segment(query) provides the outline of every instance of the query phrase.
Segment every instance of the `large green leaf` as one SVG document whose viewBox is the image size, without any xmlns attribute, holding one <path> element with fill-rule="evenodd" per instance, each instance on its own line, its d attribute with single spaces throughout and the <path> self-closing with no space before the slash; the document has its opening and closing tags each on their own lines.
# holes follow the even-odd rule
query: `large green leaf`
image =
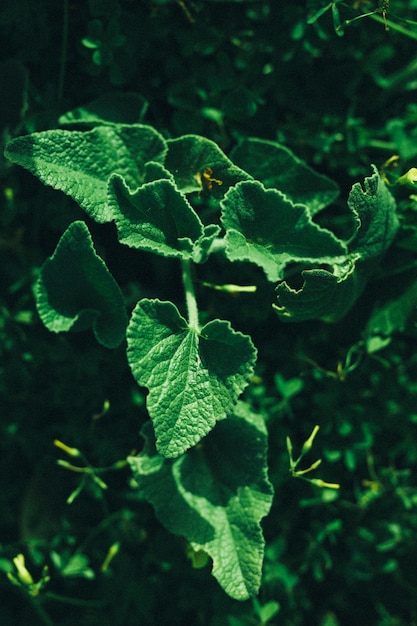
<svg viewBox="0 0 417 626">
<path fill-rule="evenodd" d="M 222 222 L 226 232 L 226 253 L 230 260 L 249 261 L 262 267 L 271 283 L 282 279 L 285 267 L 290 263 L 300 262 L 325 263 L 333 262 L 336 257 L 342 259 L 347 251 L 346 245 L 329 231 L 322 228 L 312 221 L 308 208 L 304 205 L 295 204 L 279 191 L 274 189 L 266 190 L 259 181 L 244 181 L 229 190 L 221 202 L 222 210 Z"/>
<path fill-rule="evenodd" d="M 149 251 L 168 257 L 175 257 L 185 259 L 192 259 L 197 262 L 206 260 L 208 248 L 221 229 L 215 225 L 204 227 L 198 216 L 185 197 L 177 188 L 174 182 L 168 179 L 160 179 L 145 184 L 135 191 L 131 191 L 120 175 L 115 175 L 110 179 L 109 188 L 108 203 L 114 216 L 120 242 L 131 247 Z"/>
<path fill-rule="evenodd" d="M 247 385 L 252 374 L 256 358 L 256 351 L 249 337 L 233 330 L 228 322 L 217 320 L 208 323 L 199 332 L 188 327 L 187 323 L 172 303 L 143 299 L 135 307 L 127 330 L 128 360 L 137 383 L 148 388 L 147 407 L 155 429 L 158 450 L 166 457 L 176 457 L 198 443 L 214 426 L 216 422 L 225 418 L 232 410 L 240 394 Z"/>
<path fill-rule="evenodd" d="M 46 260 L 41 269 L 35 290 L 38 312 L 44 324 L 50 331 L 57 332 L 73 330 L 84 330 L 92 326 L 97 340 L 106 347 L 113 348 L 119 345 L 124 339 L 127 323 L 127 318 L 123 296 L 120 289 L 102 259 L 96 254 L 90 234 L 84 222 L 76 221 L 71 224 L 62 236 L 52 257 Z"/>
<path fill-rule="evenodd" d="M 395 202 L 375 167 L 372 176 L 365 179 L 363 188 L 359 182 L 353 186 L 348 200 L 348 204 L 355 221 L 355 232 L 348 244 L 349 251 L 344 260 L 336 259 L 329 259 L 328 268 L 311 268 L 302 272 L 303 284 L 299 289 L 291 288 L 285 281 L 277 286 L 278 303 L 274 308 L 283 320 L 300 321 L 317 318 L 331 321 L 335 321 L 343 317 L 355 302 L 377 267 L 381 258 L 392 242 L 398 228 Z M 375 320 L 376 325 L 373 330 L 367 329 L 370 342 L 384 319 L 384 312 L 377 316 Z M 398 310 L 393 303 L 393 308 L 386 311 L 388 315 Z M 375 339 L 373 346 L 380 340 Z"/>
<path fill-rule="evenodd" d="M 121 174 L 129 186 L 136 190 L 144 181 L 144 166 L 147 161 L 163 162 L 166 152 L 166 144 L 161 135 L 151 127 L 143 125 L 121 125 L 101 126 L 85 132 L 62 130 L 51 130 L 17 138 L 8 144 L 5 151 L 5 156 L 28 170 L 44 183 L 69 195 L 95 220 L 101 223 L 111 221 L 113 217 L 111 210 L 107 205 L 107 182 L 110 176 L 115 173 Z"/>
<path fill-rule="evenodd" d="M 262 182 L 266 188 L 275 188 L 279 190 L 295 203 L 300 203 L 308 206 L 311 215 L 313 215 L 336 199 L 339 193 L 338 186 L 330 179 L 317 173 L 298 158 L 287 148 L 275 142 L 253 138 L 245 138 L 232 150 L 230 157 L 237 165 L 247 171 L 256 179 Z"/>
<path fill-rule="evenodd" d="M 260 585 L 264 548 L 264 541 L 259 521 L 269 512 L 272 500 L 272 487 L 267 478 L 267 435 L 263 419 L 252 412 L 242 403 L 238 403 L 232 415 L 222 422 L 197 446 L 176 460 L 163 459 L 155 450 L 152 434 L 146 428 L 146 447 L 139 456 L 128 458 L 142 496 L 152 504 L 160 521 L 169 531 L 187 538 L 195 550 L 204 550 L 213 560 L 213 574 L 223 588 L 233 599 L 244 600 L 257 594 Z"/>
<path fill-rule="evenodd" d="M 197 135 L 185 135 L 175 139 L 167 140 L 168 150 L 165 165 L 174 176 L 179 189 L 185 193 L 205 190 L 215 197 L 223 197 L 229 187 L 242 180 L 247 180 L 252 178 L 249 174 L 238 167 L 224 154 L 217 144 L 210 140 Z"/>
</svg>

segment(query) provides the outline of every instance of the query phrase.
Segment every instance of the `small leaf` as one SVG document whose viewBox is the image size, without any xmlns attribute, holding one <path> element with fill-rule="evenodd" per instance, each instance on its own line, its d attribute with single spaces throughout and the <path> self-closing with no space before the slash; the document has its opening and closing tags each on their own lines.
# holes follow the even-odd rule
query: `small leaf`
<svg viewBox="0 0 417 626">
<path fill-rule="evenodd" d="M 198 216 L 185 197 L 170 179 L 160 179 L 143 185 L 133 193 L 118 174 L 111 178 L 109 185 L 108 204 L 114 214 L 120 242 L 131 247 L 149 251 L 168 257 L 187 259 L 194 258 L 196 244 L 198 249 L 196 253 L 198 257 L 202 256 L 200 239 L 205 237 L 206 232 Z M 218 234 L 219 228 L 214 226 L 214 237 L 212 234 L 213 228 L 209 228 L 209 240 L 206 246 L 211 244 L 211 240 Z"/>
<path fill-rule="evenodd" d="M 369 320 L 365 330 L 365 336 L 367 349 L 368 353 L 373 353 L 384 347 L 390 343 L 392 335 L 402 332 L 406 329 L 409 321 L 413 313 L 415 318 L 417 303 L 417 282 L 413 281 L 407 285 L 400 295 L 393 297 L 376 307 Z"/>
<path fill-rule="evenodd" d="M 225 418 L 250 380 L 256 358 L 256 351 L 249 337 L 233 330 L 228 322 L 217 320 L 207 323 L 199 333 L 190 328 L 172 303 L 143 299 L 135 307 L 127 330 L 128 360 L 134 377 L 138 384 L 148 388 L 147 407 L 155 429 L 158 450 L 166 457 L 176 457 L 198 443 L 214 426 L 216 422 Z"/>
<path fill-rule="evenodd" d="M 356 231 L 349 243 L 349 249 L 352 254 L 358 254 L 362 261 L 373 258 L 381 257 L 392 243 L 398 229 L 399 225 L 395 201 L 379 174 L 377 168 L 373 166 L 373 175 L 364 179 L 363 189 L 361 183 L 354 183 L 348 199 L 348 205 L 353 214 L 356 225 Z"/>
<path fill-rule="evenodd" d="M 269 512 L 272 501 L 272 487 L 267 476 L 267 432 L 262 418 L 251 412 L 245 404 L 238 402 L 232 415 L 217 425 L 201 444 L 175 461 L 164 459 L 156 452 L 149 429 L 142 429 L 146 440 L 145 450 L 138 456 L 128 459 L 141 493 L 153 506 L 160 521 L 171 532 L 186 537 L 195 550 L 204 550 L 213 560 L 212 573 L 228 595 L 237 600 L 244 600 L 258 593 L 260 583 L 264 549 L 264 541 L 260 525 L 261 519 Z"/>
<path fill-rule="evenodd" d="M 129 186 L 134 189 L 143 184 L 144 174 L 144 164 L 148 161 L 163 162 L 166 151 L 166 144 L 162 137 L 150 126 L 138 125 L 127 125 L 100 126 L 89 131 L 51 130 L 17 138 L 8 144 L 5 151 L 5 156 L 28 170 L 44 183 L 69 195 L 96 221 L 102 223 L 111 221 L 113 217 L 111 210 L 107 205 L 107 182 L 110 176 L 115 173 L 121 174 Z"/>
<path fill-rule="evenodd" d="M 166 158 L 165 165 L 174 176 L 178 188 L 185 193 L 207 191 L 216 198 L 223 196 L 229 187 L 235 185 L 238 181 L 251 179 L 252 177 L 235 165 L 231 161 L 213 141 L 197 135 L 185 135 L 176 139 L 168 140 L 168 153 Z"/>
<path fill-rule="evenodd" d="M 271 283 L 282 279 L 286 264 L 304 261 L 327 263 L 334 261 L 334 257 L 342 257 L 346 252 L 346 245 L 329 231 L 321 228 L 313 222 L 307 207 L 300 204 L 294 204 L 280 191 L 273 189 L 267 190 L 257 181 L 244 181 L 231 188 L 221 202 L 222 210 L 221 220 L 226 231 L 226 253 L 230 260 L 249 261 L 262 267 Z"/>
<path fill-rule="evenodd" d="M 124 340 L 127 323 L 127 318 L 123 296 L 120 289 L 102 259 L 96 254 L 90 234 L 84 222 L 76 221 L 71 224 L 62 236 L 52 257 L 46 260 L 41 270 L 35 289 L 38 312 L 44 324 L 50 331 L 59 332 L 74 330 L 84 330 L 92 326 L 98 342 L 109 348 L 117 347 Z"/>
<path fill-rule="evenodd" d="M 275 142 L 253 138 L 245 138 L 232 151 L 230 157 L 237 165 L 247 171 L 256 179 L 262 182 L 266 188 L 276 188 L 284 194 L 295 203 L 300 203 L 308 206 L 311 215 L 315 214 L 335 200 L 339 193 L 338 185 L 326 177 L 317 173 L 300 160 L 287 148 Z"/>
</svg>

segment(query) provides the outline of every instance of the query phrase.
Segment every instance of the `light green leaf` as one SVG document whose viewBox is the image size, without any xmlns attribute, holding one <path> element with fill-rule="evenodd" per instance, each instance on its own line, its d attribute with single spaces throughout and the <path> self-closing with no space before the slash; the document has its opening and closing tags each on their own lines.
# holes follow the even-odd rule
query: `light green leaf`
<svg viewBox="0 0 417 626">
<path fill-rule="evenodd" d="M 153 252 L 168 257 L 173 257 L 185 259 L 194 259 L 197 263 L 206 256 L 212 241 L 219 232 L 218 226 L 204 228 L 198 216 L 185 197 L 170 179 L 160 179 L 145 184 L 133 192 L 128 187 L 121 176 L 115 174 L 109 182 L 108 204 L 114 216 L 118 232 L 119 241 L 127 246 Z"/>
<path fill-rule="evenodd" d="M 212 573 L 228 595 L 237 600 L 244 600 L 258 593 L 260 583 L 264 549 L 264 541 L 260 525 L 261 519 L 269 512 L 272 501 L 272 488 L 267 476 L 267 432 L 262 418 L 251 412 L 245 404 L 238 402 L 231 416 L 218 424 L 202 443 L 174 461 L 162 458 L 155 450 L 151 433 L 145 428 L 146 447 L 139 456 L 128 458 L 142 496 L 152 504 L 161 523 L 171 532 L 186 537 L 195 550 L 204 550 L 213 560 Z"/>
<path fill-rule="evenodd" d="M 247 171 L 256 179 L 262 182 L 266 188 L 275 188 L 282 192 L 295 203 L 307 205 L 311 215 L 313 215 L 334 201 L 339 193 L 338 185 L 326 177 L 317 173 L 298 158 L 287 148 L 276 142 L 253 138 L 245 138 L 232 151 L 230 157 L 237 165 Z"/>
<path fill-rule="evenodd" d="M 208 323 L 199 332 L 190 328 L 173 303 L 144 299 L 135 306 L 127 331 L 128 360 L 137 384 L 148 388 L 147 407 L 155 429 L 158 450 L 166 457 L 176 457 L 198 443 L 214 426 L 216 422 L 225 418 L 231 411 L 239 396 L 247 385 L 252 374 L 256 358 L 256 351 L 249 337 L 233 330 L 228 322 L 217 320 Z"/>
<path fill-rule="evenodd" d="M 354 184 L 349 196 L 348 205 L 353 214 L 356 228 L 349 247 L 351 253 L 359 255 L 361 260 L 376 259 L 382 256 L 391 244 L 397 232 L 399 225 L 395 201 L 379 174 L 374 165 L 372 176 L 365 178 L 363 187 L 359 182 Z"/>
<path fill-rule="evenodd" d="M 197 135 L 185 135 L 176 139 L 168 140 L 168 153 L 166 158 L 165 165 L 174 176 L 178 188 L 185 193 L 206 191 L 216 198 L 223 197 L 229 187 L 235 185 L 238 181 L 251 179 L 252 177 L 234 164 L 213 141 Z"/>
<path fill-rule="evenodd" d="M 44 183 L 69 195 L 96 221 L 102 223 L 111 221 L 113 217 L 111 210 L 107 205 L 107 181 L 112 174 L 118 173 L 123 176 L 127 185 L 134 189 L 138 188 L 144 181 L 144 166 L 147 161 L 163 162 L 166 151 L 166 142 L 151 126 L 138 125 L 127 125 L 100 126 L 89 131 L 52 130 L 33 134 L 15 139 L 7 145 L 5 152 L 7 158 L 27 169 Z"/>
<path fill-rule="evenodd" d="M 282 279 L 284 270 L 289 263 L 302 262 L 326 263 L 333 262 L 336 257 L 343 257 L 347 250 L 345 244 L 334 236 L 330 231 L 323 229 L 313 222 L 307 206 L 294 204 L 281 192 L 274 189 L 266 190 L 259 181 L 244 181 L 229 190 L 221 202 L 222 210 L 221 220 L 226 231 L 226 253 L 230 260 L 249 261 L 262 267 L 271 283 Z"/>
<path fill-rule="evenodd" d="M 124 340 L 127 323 L 127 318 L 123 296 L 120 289 L 102 259 L 96 254 L 90 233 L 84 222 L 76 221 L 71 224 L 62 236 L 53 255 L 43 265 L 35 288 L 35 292 L 38 312 L 44 324 L 50 331 L 59 332 L 74 330 L 84 330 L 92 326 L 98 342 L 109 348 L 117 347 Z"/>
</svg>

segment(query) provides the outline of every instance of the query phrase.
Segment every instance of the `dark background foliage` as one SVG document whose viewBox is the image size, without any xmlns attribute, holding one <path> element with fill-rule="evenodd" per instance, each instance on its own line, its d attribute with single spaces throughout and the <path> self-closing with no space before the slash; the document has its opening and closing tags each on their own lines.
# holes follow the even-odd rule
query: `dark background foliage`
<svg viewBox="0 0 417 626">
<path fill-rule="evenodd" d="M 0 469 L 0 570 L 1 616 L 5 624 L 159 625 L 259 626 L 266 622 L 283 626 L 345 626 L 355 623 L 371 626 L 417 625 L 417 509 L 417 369 L 414 319 L 385 349 L 371 356 L 350 349 L 360 342 L 373 305 L 405 284 L 406 278 L 396 279 L 395 268 L 409 264 L 411 274 L 415 267 L 415 210 L 406 193 L 397 197 L 403 233 L 376 278 L 347 317 L 333 326 L 320 322 L 283 326 L 272 314 L 255 312 L 250 296 L 201 295 L 202 309 L 233 321 L 233 326 L 251 334 L 259 350 L 258 372 L 245 398 L 266 417 L 270 438 L 270 477 L 276 490 L 273 510 L 263 525 L 267 544 L 262 588 L 258 600 L 241 603 L 228 599 L 206 570 L 192 569 L 183 539 L 169 535 L 155 519 L 151 507 L 135 497 L 128 470 L 105 474 L 109 489 L 102 493 L 91 481 L 70 506 L 64 501 L 79 483 L 78 476 L 55 464 L 63 454 L 52 445 L 55 438 L 81 449 L 93 467 L 108 467 L 142 445 L 139 428 L 146 419 L 143 397 L 129 373 L 123 348 L 112 352 L 98 346 L 89 334 L 52 336 L 42 327 L 35 310 L 31 289 L 43 260 L 50 255 L 67 223 L 85 217 L 70 199 L 45 187 L 27 173 L 3 160 L 1 164 L 0 260 Z M 416 39 L 394 28 L 416 18 L 417 2 L 391 1 L 388 14 L 394 25 L 389 29 L 369 16 L 347 26 L 343 38 L 336 35 L 330 4 L 317 0 L 289 2 L 272 1 L 74 0 L 11 1 L 0 11 L 0 119 L 2 145 L 16 135 L 57 127 L 62 114 L 106 94 L 138 94 L 134 106 L 127 104 L 121 122 L 144 121 L 169 137 L 195 132 L 213 139 L 227 153 L 243 135 L 278 140 L 341 186 L 341 201 L 327 218 L 344 230 L 343 205 L 351 185 L 370 173 L 371 162 L 380 168 L 393 154 L 399 154 L 404 171 L 416 164 Z M 113 248 L 111 228 L 91 226 L 106 261 L 124 289 L 130 307 L 143 294 L 177 300 L 182 297 L 174 264 Z M 342 486 L 338 493 L 290 478 L 284 438 L 289 435 L 298 448 L 317 424 L 322 427 L 312 452 L 324 459 L 319 475 Z M 24 596 L 4 575 L 17 552 L 25 552 L 30 570 L 38 579 L 46 562 L 52 579 L 35 602 Z M 344 20 L 379 8 L 372 2 L 334 3 Z M 116 540 L 122 546 L 106 572 L 100 570 L 109 548 Z M 115 112 L 103 101 L 103 111 L 110 119 Z M 224 276 L 225 282 L 239 282 L 237 276 Z"/>
</svg>

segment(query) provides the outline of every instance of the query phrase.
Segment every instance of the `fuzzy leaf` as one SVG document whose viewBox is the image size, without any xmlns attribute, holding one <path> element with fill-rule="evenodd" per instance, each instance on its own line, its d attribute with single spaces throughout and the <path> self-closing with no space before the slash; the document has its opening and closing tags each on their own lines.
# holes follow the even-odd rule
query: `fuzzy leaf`
<svg viewBox="0 0 417 626">
<path fill-rule="evenodd" d="M 222 202 L 222 222 L 226 232 L 226 253 L 230 260 L 249 261 L 262 267 L 271 283 L 282 279 L 284 270 L 287 264 L 297 262 L 329 263 L 334 261 L 336 257 L 342 257 L 346 252 L 346 245 L 329 231 L 321 228 L 312 221 L 308 208 L 300 204 L 294 204 L 279 191 L 274 189 L 266 190 L 259 181 L 244 181 L 229 190 Z"/>
<path fill-rule="evenodd" d="M 256 358 L 256 351 L 249 337 L 233 330 L 228 322 L 217 320 L 208 323 L 199 332 L 190 328 L 172 303 L 143 299 L 135 307 L 127 330 L 128 360 L 137 383 L 148 388 L 147 407 L 155 429 L 158 450 L 166 457 L 176 457 L 198 443 L 214 426 L 216 422 L 225 418 L 232 409 L 251 376 Z"/>
<path fill-rule="evenodd" d="M 96 221 L 102 223 L 111 221 L 113 217 L 111 210 L 107 205 L 107 182 L 110 176 L 115 173 L 121 174 L 132 189 L 139 187 L 144 181 L 144 166 L 147 161 L 163 162 L 166 151 L 166 142 L 151 126 L 137 125 L 123 125 L 101 126 L 88 131 L 51 130 L 16 138 L 7 145 L 5 152 L 7 158 L 27 169 L 44 183 L 69 195 Z"/>
<path fill-rule="evenodd" d="M 348 205 L 353 214 L 356 228 L 350 243 L 350 251 L 354 254 L 358 254 L 362 261 L 379 258 L 383 255 L 393 241 L 399 226 L 398 218 L 396 211 L 395 201 L 379 174 L 375 166 L 373 166 L 374 173 L 369 177 L 365 178 L 363 187 L 359 182 L 354 184 L 349 196 Z"/>
<path fill-rule="evenodd" d="M 97 340 L 106 347 L 113 348 L 119 345 L 124 339 L 127 323 L 127 318 L 123 296 L 119 288 L 102 259 L 96 254 L 90 234 L 84 222 L 76 221 L 71 224 L 62 236 L 53 255 L 42 266 L 35 290 L 38 312 L 44 324 L 50 331 L 57 332 L 73 330 L 84 330 L 92 326 Z"/>
<path fill-rule="evenodd" d="M 311 319 L 322 319 L 330 321 L 336 321 L 345 315 L 359 296 L 378 265 L 379 261 L 391 243 L 398 229 L 398 218 L 396 214 L 395 202 L 375 168 L 373 175 L 365 179 L 363 189 L 359 182 L 354 185 L 349 196 L 348 205 L 353 214 L 355 222 L 355 232 L 349 243 L 349 251 L 343 263 L 336 259 L 329 261 L 330 269 L 314 268 L 302 272 L 304 283 L 301 289 L 293 289 L 285 282 L 277 286 L 278 305 L 274 307 L 282 320 L 301 321 Z M 376 326 L 374 330 L 368 329 L 369 342 L 375 336 L 383 315 L 376 318 Z"/>
<path fill-rule="evenodd" d="M 139 456 L 128 458 L 142 496 L 152 504 L 161 523 L 171 532 L 186 537 L 195 550 L 204 550 L 213 560 L 212 574 L 230 597 L 239 600 L 244 600 L 257 594 L 259 589 L 264 550 L 264 541 L 259 521 L 269 512 L 272 501 L 272 488 L 267 476 L 267 434 L 263 420 L 251 411 L 242 403 L 238 403 L 232 415 L 218 425 L 204 440 L 201 445 L 194 448 L 176 460 L 163 459 L 156 451 L 153 445 L 152 433 L 147 432 L 145 449 Z"/>
<path fill-rule="evenodd" d="M 178 188 L 185 193 L 205 190 L 215 197 L 223 197 L 229 187 L 235 185 L 238 181 L 251 179 L 251 176 L 236 166 L 232 162 L 213 141 L 197 135 L 185 135 L 176 139 L 168 140 L 168 153 L 166 158 L 165 165 L 174 176 Z"/>
<path fill-rule="evenodd" d="M 304 283 L 301 289 L 293 289 L 285 281 L 276 287 L 278 304 L 273 306 L 280 318 L 284 321 L 298 322 L 313 319 L 321 319 L 327 321 L 336 321 L 344 316 L 360 294 L 365 284 L 362 274 L 356 270 L 355 264 L 351 260 L 342 265 L 334 265 L 331 270 L 320 269 L 322 268 L 305 270 L 301 272 Z"/>
<path fill-rule="evenodd" d="M 145 184 L 132 193 L 120 175 L 114 175 L 109 182 L 108 204 L 112 211 L 118 231 L 119 241 L 127 246 L 153 252 L 166 257 L 174 257 L 186 259 L 193 259 L 197 262 L 201 262 L 202 257 L 207 255 L 201 251 L 202 240 L 207 238 L 205 229 L 198 216 L 185 197 L 170 179 L 160 179 Z M 218 227 L 210 227 L 208 240 L 205 247 L 209 249 L 212 239 L 220 232 Z"/>
<path fill-rule="evenodd" d="M 312 216 L 336 199 L 339 193 L 338 186 L 330 179 L 317 173 L 298 158 L 288 149 L 278 143 L 254 138 L 245 138 L 231 152 L 230 158 L 240 167 L 251 174 L 254 178 L 262 182 L 266 188 L 275 188 L 282 192 L 295 203 L 307 205 Z"/>
</svg>

